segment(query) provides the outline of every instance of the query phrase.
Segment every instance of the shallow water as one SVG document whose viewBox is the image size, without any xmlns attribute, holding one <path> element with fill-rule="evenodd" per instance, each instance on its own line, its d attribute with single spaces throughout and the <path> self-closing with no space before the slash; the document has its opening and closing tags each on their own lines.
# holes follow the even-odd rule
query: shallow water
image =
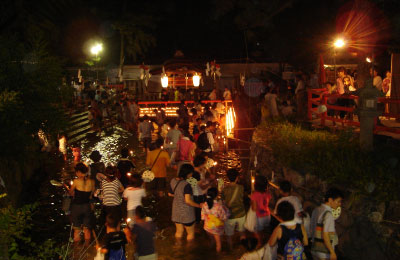
<svg viewBox="0 0 400 260">
<path fill-rule="evenodd" d="M 156 239 L 156 249 L 160 259 L 238 259 L 244 250 L 238 245 L 232 252 L 227 252 L 225 242 L 223 245 L 223 253 L 216 255 L 214 247 L 210 246 L 210 241 L 212 241 L 201 227 L 197 227 L 197 233 L 194 245 L 186 245 L 185 240 L 182 245 L 177 245 L 174 236 L 175 228 L 173 224 L 170 220 L 171 212 L 172 198 L 166 197 L 156 201 L 155 197 L 150 196 L 143 201 L 144 206 L 156 223 L 158 228 Z M 106 164 L 116 164 L 119 158 L 120 150 L 124 147 L 128 147 L 132 152 L 137 169 L 144 169 L 144 154 L 135 136 L 119 127 L 115 127 L 113 133 L 103 134 L 99 137 L 95 137 L 81 141 L 82 156 L 82 160 L 87 162 L 89 156 L 92 151 L 97 150 L 102 154 L 102 161 Z M 46 219 L 46 224 L 42 235 L 61 241 L 67 244 L 69 238 L 71 227 L 69 223 L 69 219 L 62 210 L 63 194 L 63 188 L 51 186 L 48 181 L 44 189 L 43 196 L 40 202 L 41 213 Z M 226 170 L 230 168 L 241 168 L 242 164 L 239 153 L 232 151 L 216 153 L 214 158 L 218 163 L 215 168 L 218 178 L 223 178 L 226 182 Z M 66 181 L 73 176 L 73 172 L 72 165 L 67 164 L 59 175 L 60 179 L 65 179 Z M 175 177 L 177 172 L 172 169 L 168 169 L 168 179 Z M 93 259 L 93 249 L 88 249 L 89 255 L 86 257 L 82 255 L 82 259 Z M 127 248 L 128 255 L 131 255 L 134 247 L 130 244 Z M 97 208 L 96 215 L 99 215 L 99 208 Z M 100 227 L 97 227 L 97 232 L 99 232 Z"/>
</svg>

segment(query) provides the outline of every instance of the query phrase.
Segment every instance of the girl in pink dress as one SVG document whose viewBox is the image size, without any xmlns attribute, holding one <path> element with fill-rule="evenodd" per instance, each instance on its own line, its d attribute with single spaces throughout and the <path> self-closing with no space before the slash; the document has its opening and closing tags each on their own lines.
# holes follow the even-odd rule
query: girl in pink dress
<svg viewBox="0 0 400 260">
<path fill-rule="evenodd" d="M 221 251 L 221 236 L 224 232 L 224 221 L 226 221 L 230 215 L 228 210 L 222 201 L 216 200 L 218 194 L 218 190 L 214 187 L 207 190 L 207 196 L 206 203 L 203 204 L 201 214 L 201 219 L 204 220 L 204 228 L 210 236 L 214 237 L 216 245 L 216 251 L 219 252 Z"/>
<path fill-rule="evenodd" d="M 268 183 L 266 177 L 261 175 L 257 175 L 255 179 L 255 183 L 254 187 L 255 191 L 250 195 L 252 209 L 256 212 L 257 220 L 256 230 L 255 235 L 258 240 L 258 246 L 256 247 L 261 247 L 263 244 L 263 230 L 269 225 L 270 221 L 270 213 L 269 204 L 271 197 L 271 195 L 267 189 Z"/>
</svg>

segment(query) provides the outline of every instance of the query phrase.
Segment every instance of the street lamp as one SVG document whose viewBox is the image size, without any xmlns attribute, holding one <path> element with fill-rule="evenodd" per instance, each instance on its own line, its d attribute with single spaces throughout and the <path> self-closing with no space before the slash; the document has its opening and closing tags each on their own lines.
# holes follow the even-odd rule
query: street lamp
<svg viewBox="0 0 400 260">
<path fill-rule="evenodd" d="M 341 48 L 345 45 L 345 41 L 342 39 L 341 38 L 337 39 L 334 43 L 334 46 L 337 48 Z"/>
<path fill-rule="evenodd" d="M 343 48 L 346 44 L 346 43 L 343 38 L 339 38 L 335 40 L 333 44 L 334 48 L 334 72 L 335 74 L 334 77 L 336 81 L 337 68 L 336 67 L 336 61 L 337 49 Z"/>
<path fill-rule="evenodd" d="M 97 57 L 97 56 L 103 49 L 102 45 L 101 43 L 97 43 L 93 46 L 92 46 L 90 50 L 92 54 L 96 55 L 96 59 Z"/>
<path fill-rule="evenodd" d="M 94 56 L 95 54 L 95 61 L 98 61 L 98 55 L 103 49 L 103 47 L 101 43 L 97 43 L 91 47 L 90 51 Z M 97 67 L 96 74 L 96 78 L 98 81 L 98 69 Z"/>
</svg>

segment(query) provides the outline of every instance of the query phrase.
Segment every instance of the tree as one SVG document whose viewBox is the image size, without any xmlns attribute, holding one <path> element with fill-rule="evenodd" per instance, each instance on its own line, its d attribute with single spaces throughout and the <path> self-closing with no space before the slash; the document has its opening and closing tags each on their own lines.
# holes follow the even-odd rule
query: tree
<svg viewBox="0 0 400 260">
<path fill-rule="evenodd" d="M 147 31 L 156 28 L 153 20 L 150 16 L 142 15 L 136 15 L 128 14 L 125 18 L 115 21 L 114 24 L 115 29 L 119 32 L 120 36 L 120 64 L 121 68 L 125 59 L 125 52 L 128 57 L 133 58 L 133 61 L 137 61 L 138 57 L 143 56 L 152 47 L 156 45 L 156 40 L 154 36 Z"/>
</svg>

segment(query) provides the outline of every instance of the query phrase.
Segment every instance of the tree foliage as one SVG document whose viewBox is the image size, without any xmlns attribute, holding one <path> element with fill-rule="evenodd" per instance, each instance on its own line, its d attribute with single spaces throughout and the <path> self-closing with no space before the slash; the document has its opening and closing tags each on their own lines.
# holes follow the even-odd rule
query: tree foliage
<svg viewBox="0 0 400 260">
<path fill-rule="evenodd" d="M 0 36 L 0 123 L 2 127 L 0 129 L 0 156 L 5 157 L 9 157 L 22 156 L 34 142 L 34 136 L 38 131 L 41 128 L 48 133 L 55 133 L 64 127 L 64 116 L 62 103 L 65 99 L 62 94 L 61 88 L 62 78 L 62 70 L 60 60 L 48 54 L 46 50 L 46 42 L 40 31 L 31 27 L 26 36 L 26 40 L 25 44 L 18 41 L 16 36 Z"/>
<path fill-rule="evenodd" d="M 61 254 L 60 248 L 55 247 L 55 242 L 51 240 L 42 241 L 39 243 L 32 238 L 30 234 L 33 228 L 32 217 L 38 207 L 35 205 L 26 205 L 20 208 L 15 208 L 11 206 L 0 208 L 0 252 L 5 259 L 18 260 L 50 259 L 54 259 Z"/>
<path fill-rule="evenodd" d="M 124 19 L 116 20 L 113 24 L 116 30 L 119 31 L 123 44 L 121 45 L 127 56 L 131 58 L 135 61 L 140 57 L 144 56 L 146 52 L 148 52 L 150 48 L 155 46 L 156 42 L 156 38 L 149 32 L 155 28 L 154 19 L 149 16 L 143 15 L 128 15 Z"/>
</svg>

